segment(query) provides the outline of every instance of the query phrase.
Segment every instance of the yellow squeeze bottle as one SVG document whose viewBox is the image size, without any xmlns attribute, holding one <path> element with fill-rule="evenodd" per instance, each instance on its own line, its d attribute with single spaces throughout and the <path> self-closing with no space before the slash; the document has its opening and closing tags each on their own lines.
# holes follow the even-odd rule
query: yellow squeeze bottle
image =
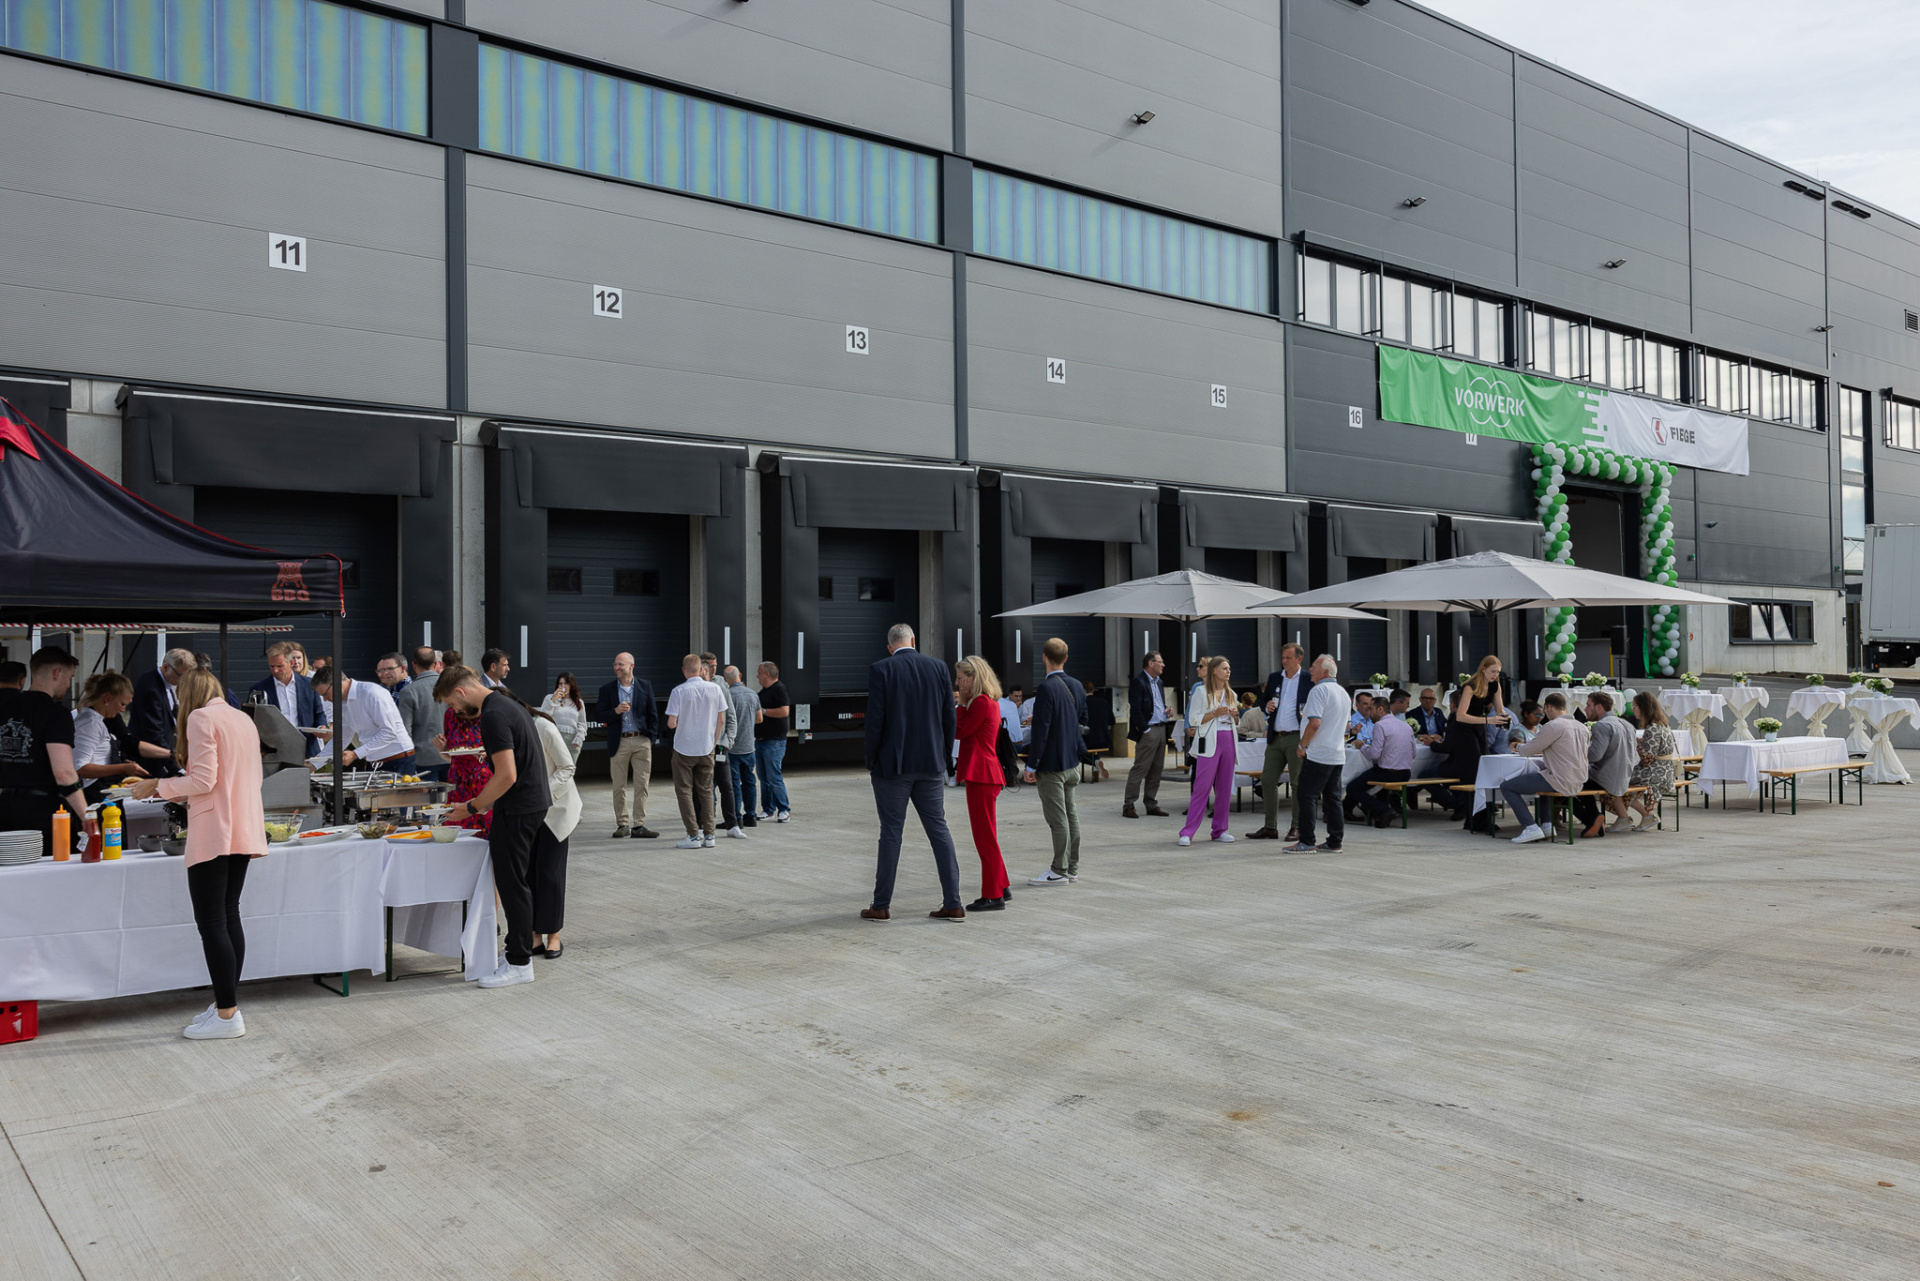
<svg viewBox="0 0 1920 1281">
<path fill-rule="evenodd" d="M 101 811 L 101 823 L 103 835 L 103 858 L 109 860 L 117 860 L 121 857 L 123 842 L 121 812 L 118 806 L 109 804 Z"/>
</svg>

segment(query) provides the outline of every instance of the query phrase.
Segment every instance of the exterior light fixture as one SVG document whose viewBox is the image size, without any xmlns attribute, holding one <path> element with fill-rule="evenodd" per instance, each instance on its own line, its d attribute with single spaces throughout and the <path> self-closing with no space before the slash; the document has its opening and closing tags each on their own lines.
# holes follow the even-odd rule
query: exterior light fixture
<svg viewBox="0 0 1920 1281">
<path fill-rule="evenodd" d="M 1830 332 L 1834 328 L 1833 324 L 1829 323 L 1814 327 L 1813 332 L 1824 333 Z"/>
<path fill-rule="evenodd" d="M 1787 180 L 1782 184 L 1788 189 L 1812 199 L 1817 200 L 1824 200 L 1824 191 L 1793 180 Z"/>
<path fill-rule="evenodd" d="M 1422 196 L 1414 196 L 1403 200 L 1402 205 L 1408 208 L 1416 208 L 1426 203 L 1428 197 Z"/>
<path fill-rule="evenodd" d="M 1624 258 L 1618 258 L 1608 261 L 1602 264 L 1605 269 L 1616 269 L 1624 265 L 1628 261 Z"/>
<path fill-rule="evenodd" d="M 1150 110 L 1145 110 L 1134 114 L 1131 118 L 1132 122 L 1138 125 L 1143 125 L 1152 121 L 1155 117 L 1155 113 Z"/>
</svg>

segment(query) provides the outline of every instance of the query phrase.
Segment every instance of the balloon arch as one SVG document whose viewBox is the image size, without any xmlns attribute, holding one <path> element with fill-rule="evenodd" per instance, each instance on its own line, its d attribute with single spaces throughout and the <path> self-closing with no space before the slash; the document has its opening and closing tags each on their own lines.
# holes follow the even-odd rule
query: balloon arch
<svg viewBox="0 0 1920 1281">
<path fill-rule="evenodd" d="M 1545 532 L 1545 558 L 1558 563 L 1573 564 L 1568 511 L 1563 486 L 1568 476 L 1586 476 L 1636 485 L 1641 496 L 1640 520 L 1647 581 L 1669 586 L 1678 583 L 1671 501 L 1672 465 L 1628 457 L 1600 447 L 1547 444 L 1533 447 L 1537 511 Z M 1680 657 L 1681 618 L 1678 606 L 1660 605 L 1648 609 L 1647 660 L 1662 675 L 1674 675 Z M 1547 672 L 1556 676 L 1570 676 L 1575 662 L 1576 610 L 1570 607 L 1545 610 Z"/>
</svg>

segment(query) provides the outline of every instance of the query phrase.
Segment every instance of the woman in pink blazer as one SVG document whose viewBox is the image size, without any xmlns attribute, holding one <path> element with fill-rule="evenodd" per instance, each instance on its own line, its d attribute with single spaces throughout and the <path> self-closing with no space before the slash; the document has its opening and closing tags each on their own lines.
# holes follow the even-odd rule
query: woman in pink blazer
<svg viewBox="0 0 1920 1281">
<path fill-rule="evenodd" d="M 198 668 L 183 675 L 177 688 L 178 710 L 175 753 L 187 772 L 176 778 L 137 781 L 133 795 L 186 801 L 189 814 L 185 859 L 189 890 L 214 990 L 215 1002 L 183 1032 L 190 1039 L 223 1039 L 243 1036 L 246 1028 L 237 1007 L 237 985 L 243 968 L 245 947 L 239 905 L 250 859 L 267 854 L 261 791 L 263 779 L 260 738 L 249 716 L 226 703 L 224 689 L 211 671 Z"/>
</svg>

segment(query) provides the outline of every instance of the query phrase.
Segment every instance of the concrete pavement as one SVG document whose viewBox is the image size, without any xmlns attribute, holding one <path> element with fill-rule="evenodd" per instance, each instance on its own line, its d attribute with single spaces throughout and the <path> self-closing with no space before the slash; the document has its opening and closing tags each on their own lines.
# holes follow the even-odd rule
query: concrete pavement
<svg viewBox="0 0 1920 1281">
<path fill-rule="evenodd" d="M 707 852 L 613 840 L 607 790 L 593 791 L 571 863 L 568 950 L 530 986 L 487 993 L 459 982 L 442 959 L 405 953 L 401 983 L 359 983 L 347 1001 L 298 980 L 246 987 L 247 1038 L 203 1044 L 179 1038 L 204 992 L 43 1007 L 40 1040 L 0 1048 L 0 1278 L 868 1278 L 933 1277 L 1906 1278 L 1920 1255 L 1920 1123 L 1914 1116 L 1920 905 L 1914 871 L 1920 788 L 1869 787 L 1864 809 L 1805 802 L 1798 818 L 1693 809 L 1681 832 L 1518 848 L 1424 817 L 1407 832 L 1352 831 L 1345 854 L 1284 857 L 1270 841 L 1175 848 L 1176 819 L 1121 820 L 1119 780 L 1078 789 L 1088 839 L 1080 883 L 1029 890 L 1049 852 L 1032 788 L 1002 798 L 1015 897 L 1009 911 L 941 924 L 931 861 L 912 821 L 892 923 L 859 922 L 871 885 L 874 819 L 863 777 L 834 772 L 790 775 L 797 817 Z M 968 898 L 979 891 L 959 793 L 949 793 Z"/>
</svg>

